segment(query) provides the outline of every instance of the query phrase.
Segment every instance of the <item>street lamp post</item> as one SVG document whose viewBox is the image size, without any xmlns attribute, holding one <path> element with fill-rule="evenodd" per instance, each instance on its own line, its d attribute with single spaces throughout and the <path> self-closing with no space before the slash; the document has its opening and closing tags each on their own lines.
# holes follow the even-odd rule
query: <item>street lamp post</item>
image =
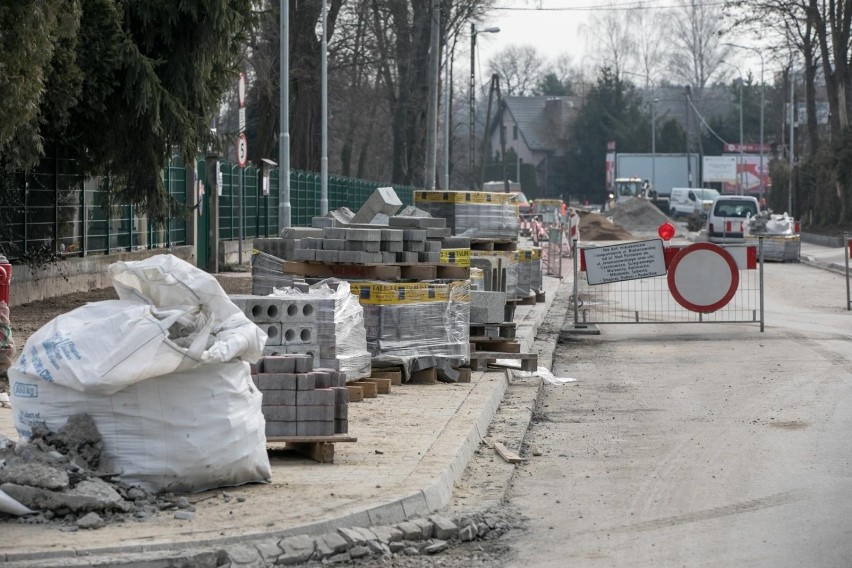
<svg viewBox="0 0 852 568">
<path fill-rule="evenodd" d="M 651 141 L 652 161 L 652 165 L 651 188 L 656 192 L 655 176 L 656 170 L 655 166 L 656 158 L 656 104 L 660 100 L 655 98 L 651 102 L 651 112 L 652 116 L 651 127 L 652 138 Z"/>
<path fill-rule="evenodd" d="M 724 60 L 720 62 L 733 68 L 737 71 L 740 80 L 739 91 L 739 126 L 740 130 L 739 137 L 739 153 L 738 176 L 737 178 L 738 182 L 739 194 L 743 195 L 744 191 L 743 184 L 744 161 L 743 151 L 744 153 L 743 124 L 743 76 L 741 70 L 736 66 Z"/>
<path fill-rule="evenodd" d="M 740 45 L 731 43 L 726 43 L 732 47 L 753 51 L 759 56 L 761 64 L 760 76 L 761 90 L 760 113 L 760 151 L 759 182 L 760 182 L 759 189 L 760 201 L 762 204 L 765 194 L 765 185 L 764 181 L 765 177 L 764 168 L 764 121 L 765 99 L 764 64 L 764 58 L 760 50 L 753 47 Z"/>
<path fill-rule="evenodd" d="M 500 31 L 500 27 L 491 27 L 480 30 L 477 30 L 475 23 L 471 23 L 470 73 L 469 82 L 469 153 L 470 175 L 470 189 L 475 189 L 474 161 L 475 155 L 475 63 L 476 39 L 478 33 L 496 33 Z"/>
</svg>

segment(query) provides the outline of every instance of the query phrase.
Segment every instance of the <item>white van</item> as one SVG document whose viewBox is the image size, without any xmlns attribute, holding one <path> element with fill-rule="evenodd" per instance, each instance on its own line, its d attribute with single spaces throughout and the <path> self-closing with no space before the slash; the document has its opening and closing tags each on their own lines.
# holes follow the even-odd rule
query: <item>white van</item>
<svg viewBox="0 0 852 568">
<path fill-rule="evenodd" d="M 713 201 L 719 194 L 717 190 L 706 188 L 673 188 L 670 197 L 669 209 L 671 217 L 685 216 L 696 214 L 706 218 Z"/>
<path fill-rule="evenodd" d="M 756 216 L 759 210 L 758 201 L 754 196 L 719 195 L 713 200 L 707 222 L 707 233 L 708 241 L 712 243 L 721 243 L 742 242 L 748 232 L 749 218 Z"/>
</svg>

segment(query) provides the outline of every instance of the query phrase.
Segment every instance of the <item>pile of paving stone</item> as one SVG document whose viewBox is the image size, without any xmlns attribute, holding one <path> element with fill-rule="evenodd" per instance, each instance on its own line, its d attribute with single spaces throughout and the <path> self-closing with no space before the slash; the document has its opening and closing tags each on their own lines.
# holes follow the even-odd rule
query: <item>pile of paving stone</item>
<svg viewBox="0 0 852 568">
<path fill-rule="evenodd" d="M 441 516 L 414 519 L 391 525 L 375 526 L 370 528 L 352 527 L 340 528 L 335 531 L 316 536 L 300 535 L 287 537 L 279 540 L 268 540 L 256 543 L 253 547 L 243 546 L 227 549 L 232 562 L 250 564 L 260 562 L 279 565 L 294 565 L 306 563 L 338 564 L 371 557 L 381 558 L 386 560 L 398 556 L 434 555 L 445 551 L 453 543 L 480 540 L 491 540 L 499 537 L 510 528 L 510 524 L 499 515 L 485 515 L 454 520 Z"/>
<path fill-rule="evenodd" d="M 15 443 L 0 435 L 0 490 L 33 512 L 17 517 L 0 513 L 0 521 L 14 519 L 33 524 L 58 523 L 63 530 L 96 529 L 113 522 L 142 521 L 151 518 L 161 511 L 175 510 L 175 518 L 192 519 L 194 509 L 185 497 L 177 497 L 172 494 L 155 495 L 140 488 L 123 483 L 103 455 L 103 442 L 94 422 L 87 414 L 71 416 L 64 427 L 57 432 L 51 432 L 45 427 L 34 426 L 32 438 L 26 443 Z"/>
</svg>

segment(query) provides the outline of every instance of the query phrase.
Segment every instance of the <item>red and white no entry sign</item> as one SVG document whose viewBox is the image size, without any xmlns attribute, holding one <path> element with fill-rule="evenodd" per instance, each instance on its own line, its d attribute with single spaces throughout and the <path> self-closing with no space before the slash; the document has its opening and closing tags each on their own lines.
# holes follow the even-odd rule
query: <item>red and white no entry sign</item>
<svg viewBox="0 0 852 568">
<path fill-rule="evenodd" d="M 672 260 L 668 268 L 667 278 L 670 292 L 678 304 L 691 311 L 701 313 L 709 313 L 719 310 L 728 304 L 736 292 L 739 284 L 739 274 L 737 264 L 731 254 L 723 248 L 711 243 L 695 243 L 681 250 Z"/>
</svg>

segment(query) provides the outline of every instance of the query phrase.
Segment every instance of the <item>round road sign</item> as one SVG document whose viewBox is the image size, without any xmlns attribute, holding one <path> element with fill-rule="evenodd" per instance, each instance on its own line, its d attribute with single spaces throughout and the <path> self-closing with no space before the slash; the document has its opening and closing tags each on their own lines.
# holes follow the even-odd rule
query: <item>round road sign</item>
<svg viewBox="0 0 852 568">
<path fill-rule="evenodd" d="M 709 313 L 719 310 L 728 304 L 736 292 L 739 282 L 738 266 L 732 256 L 723 248 L 711 243 L 694 243 L 681 250 L 673 259 L 668 269 L 667 278 L 670 292 L 678 304 L 691 311 L 701 313 Z"/>
<path fill-rule="evenodd" d="M 245 167 L 248 162 L 248 157 L 247 138 L 245 134 L 241 133 L 238 138 L 237 153 L 238 163 L 240 167 Z"/>
</svg>

